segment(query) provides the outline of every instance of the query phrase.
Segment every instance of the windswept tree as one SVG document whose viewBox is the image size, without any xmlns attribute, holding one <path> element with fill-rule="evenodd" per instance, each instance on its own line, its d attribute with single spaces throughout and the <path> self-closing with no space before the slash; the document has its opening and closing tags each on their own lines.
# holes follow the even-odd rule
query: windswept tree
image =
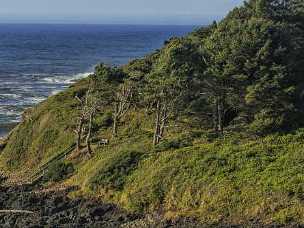
<svg viewBox="0 0 304 228">
<path fill-rule="evenodd" d="M 113 125 L 112 136 L 116 137 L 118 133 L 118 128 L 120 120 L 126 115 L 131 106 L 135 88 L 132 83 L 133 82 L 128 80 L 128 74 L 124 73 L 122 69 L 117 67 L 109 67 L 104 64 L 100 64 L 100 65 L 96 67 L 96 78 L 99 84 L 99 87 L 103 89 L 102 99 L 106 100 L 108 104 L 112 104 L 113 108 Z"/>
<path fill-rule="evenodd" d="M 197 49 L 190 40 L 174 38 L 168 42 L 163 50 L 161 50 L 158 60 L 156 61 L 150 74 L 147 76 L 145 90 L 145 98 L 148 102 L 155 115 L 153 144 L 157 145 L 164 137 L 165 132 L 168 127 L 169 120 L 174 114 L 179 115 L 179 107 L 183 104 L 185 96 L 187 96 L 190 88 L 190 83 L 194 76 L 196 71 L 196 63 L 198 63 L 199 56 L 197 53 Z"/>
<path fill-rule="evenodd" d="M 87 131 L 86 140 L 85 142 L 87 150 L 89 154 L 92 154 L 91 142 L 92 134 L 93 121 L 95 117 L 99 107 L 100 106 L 98 102 L 98 97 L 94 96 L 94 94 L 88 94 L 89 97 L 86 99 L 88 99 L 87 108 L 88 114 L 87 112 L 88 117 L 87 124 Z"/>
<path fill-rule="evenodd" d="M 121 119 L 122 118 L 126 115 L 130 108 L 132 104 L 135 90 L 134 87 L 131 82 L 126 81 L 117 88 L 116 91 L 114 101 L 113 123 L 113 127 L 112 136 L 116 137 L 118 133 L 118 126 Z"/>
<path fill-rule="evenodd" d="M 246 89 L 250 82 L 255 80 L 255 75 L 261 62 L 261 51 L 268 39 L 268 33 L 269 24 L 266 20 L 258 19 L 247 20 L 237 19 L 230 19 L 219 23 L 211 35 L 203 40 L 203 62 L 206 66 L 206 70 L 201 76 L 200 82 L 202 95 L 205 96 L 208 101 L 213 107 L 213 117 L 214 129 L 221 135 L 223 135 L 225 125 L 229 124 L 226 118 L 226 113 L 232 109 L 236 113 L 244 113 L 245 109 L 244 98 L 246 94 Z"/>
<path fill-rule="evenodd" d="M 76 139 L 76 148 L 79 152 L 81 149 L 82 140 L 85 138 L 85 142 L 87 150 L 89 154 L 92 154 L 91 142 L 92 130 L 92 123 L 98 108 L 98 104 L 97 99 L 98 99 L 94 93 L 94 89 L 93 88 L 92 83 L 89 83 L 89 88 L 81 98 L 78 93 L 75 97 L 79 103 L 79 112 L 77 128 L 76 128 L 75 132 L 77 136 Z"/>
<path fill-rule="evenodd" d="M 236 114 L 245 116 L 248 122 L 255 126 L 258 131 L 264 132 L 263 128 L 270 130 L 283 128 L 288 118 L 296 112 L 295 102 L 299 88 L 303 85 L 303 56 L 303 32 L 300 27 L 301 20 L 295 21 L 293 15 L 300 15 L 292 6 L 294 1 L 274 1 L 252 0 L 243 7 L 236 9 L 216 27 L 210 35 L 204 39 L 202 44 L 204 64 L 208 67 L 201 77 L 202 94 L 207 97 L 214 107 L 214 124 L 216 131 L 222 134 L 227 123 L 225 113 L 232 108 L 236 110 Z"/>
<path fill-rule="evenodd" d="M 87 118 L 86 103 L 86 97 L 84 98 L 80 98 L 78 94 L 75 97 L 79 103 L 79 114 L 77 118 L 77 126 L 75 130 L 74 131 L 76 135 L 76 147 L 77 151 L 80 151 L 81 149 L 81 144 L 83 135 L 84 125 Z"/>
<path fill-rule="evenodd" d="M 165 79 L 163 75 L 154 73 L 154 74 L 149 75 L 149 82 L 146 88 L 146 94 L 147 92 L 146 100 L 155 114 L 154 130 L 153 145 L 157 145 L 163 137 L 165 132 L 169 118 L 179 97 L 180 86 L 180 82 L 174 77 L 170 77 L 170 76 Z"/>
</svg>

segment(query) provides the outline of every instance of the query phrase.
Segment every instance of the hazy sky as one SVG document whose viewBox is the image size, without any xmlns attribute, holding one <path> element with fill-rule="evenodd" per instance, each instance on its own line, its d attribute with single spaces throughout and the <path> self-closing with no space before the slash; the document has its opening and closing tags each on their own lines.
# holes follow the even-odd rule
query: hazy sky
<svg viewBox="0 0 304 228">
<path fill-rule="evenodd" d="M 231 9 L 236 6 L 241 4 L 244 0 L 0 0 L 0 22 L 47 22 L 70 23 L 97 23 L 110 24 L 114 23 L 125 24 L 202 24 L 220 18 L 224 15 Z"/>
</svg>

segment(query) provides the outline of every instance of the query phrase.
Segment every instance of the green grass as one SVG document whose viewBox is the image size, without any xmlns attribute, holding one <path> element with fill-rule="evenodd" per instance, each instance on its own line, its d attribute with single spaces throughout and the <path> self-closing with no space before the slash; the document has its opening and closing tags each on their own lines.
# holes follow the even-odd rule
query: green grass
<svg viewBox="0 0 304 228">
<path fill-rule="evenodd" d="M 152 155 L 140 164 L 139 168 L 129 177 L 124 189 L 122 197 L 124 205 L 128 208 L 139 211 L 148 210 L 165 209 L 167 214 L 196 215 L 205 222 L 217 222 L 224 218 L 231 222 L 240 222 L 258 218 L 267 221 L 285 222 L 289 219 L 303 222 L 303 207 L 302 200 L 304 195 L 302 190 L 303 182 L 303 138 L 298 135 L 292 136 L 283 136 L 269 137 L 258 141 L 238 145 L 228 142 L 218 145 L 217 143 L 201 144 L 186 148 Z"/>
<path fill-rule="evenodd" d="M 121 190 L 124 185 L 126 180 L 125 177 L 129 175 L 136 169 L 139 162 L 144 153 L 141 151 L 136 150 L 132 149 L 134 150 L 121 151 L 118 153 L 111 153 L 111 155 L 104 163 L 98 171 L 93 177 L 89 179 L 90 184 L 90 188 L 94 190 L 101 187 L 106 188 L 117 190 Z"/>
<path fill-rule="evenodd" d="M 296 133 L 285 135 L 274 135 L 254 140 L 236 140 L 237 136 L 226 139 L 209 142 L 203 134 L 200 138 L 193 138 L 192 145 L 190 144 L 177 148 L 175 143 L 165 147 L 161 146 L 162 150 L 156 150 L 149 145 L 148 137 L 144 137 L 140 142 L 129 137 L 129 141 L 100 151 L 96 157 L 80 168 L 75 177 L 71 179 L 70 183 L 82 183 L 82 194 L 87 195 L 100 196 L 104 199 L 117 203 L 131 211 L 144 212 L 162 211 L 167 217 L 186 216 L 194 216 L 206 223 L 212 223 L 223 222 L 241 224 L 250 221 L 259 221 L 266 224 L 275 222 L 281 224 L 293 222 L 304 223 L 303 184 L 304 173 L 303 160 L 304 131 L 299 129 Z M 117 149 L 135 147 L 140 145 L 141 149 L 139 162 L 134 165 L 130 156 L 131 150 Z M 89 166 L 94 171 L 85 172 Z M 128 168 L 119 169 L 128 163 Z M 181 137 L 177 138 L 170 141 L 179 141 Z M 119 188 L 115 185 L 117 179 Z M 189 137 L 186 141 L 189 143 Z"/>
<path fill-rule="evenodd" d="M 73 133 L 73 129 L 76 122 L 76 116 L 75 107 L 78 102 L 74 99 L 75 93 L 80 91 L 86 88 L 86 79 L 66 91 L 50 98 L 46 101 L 31 109 L 26 112 L 28 114 L 23 119 L 22 123 L 13 130 L 7 145 L 1 153 L 0 156 L 0 167 L 11 172 L 16 172 L 24 170 L 25 168 L 32 169 L 45 162 L 54 155 L 60 152 L 71 145 L 75 137 Z"/>
<path fill-rule="evenodd" d="M 74 172 L 74 168 L 72 163 L 69 162 L 57 161 L 54 163 L 52 163 L 46 171 L 46 172 L 43 176 L 43 181 L 46 182 L 56 182 L 61 181 L 65 179 Z"/>
</svg>

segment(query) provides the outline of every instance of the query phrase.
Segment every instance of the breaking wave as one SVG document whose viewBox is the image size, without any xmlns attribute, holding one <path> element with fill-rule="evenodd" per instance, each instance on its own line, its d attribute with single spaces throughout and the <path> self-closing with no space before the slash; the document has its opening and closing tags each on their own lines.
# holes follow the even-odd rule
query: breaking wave
<svg viewBox="0 0 304 228">
<path fill-rule="evenodd" d="M 91 74 L 93 73 L 89 72 L 86 72 L 88 73 L 82 73 L 71 76 L 57 75 L 49 77 L 46 77 L 42 78 L 42 81 L 47 83 L 54 84 L 72 84 L 76 82 L 76 81 L 87 77 Z"/>
<path fill-rule="evenodd" d="M 15 123 L 20 121 L 23 110 L 27 107 L 33 106 L 47 99 L 48 96 L 56 95 L 62 91 L 70 85 L 83 78 L 87 77 L 93 73 L 88 72 L 86 73 L 82 73 L 76 74 L 69 76 L 62 74 L 57 74 L 53 75 L 41 73 L 42 74 L 23 74 L 24 78 L 15 80 L 10 82 L 6 82 L 8 86 L 4 86 L 2 83 L 2 89 L 0 86 L 0 123 Z M 27 80 L 23 80 L 27 78 Z"/>
</svg>

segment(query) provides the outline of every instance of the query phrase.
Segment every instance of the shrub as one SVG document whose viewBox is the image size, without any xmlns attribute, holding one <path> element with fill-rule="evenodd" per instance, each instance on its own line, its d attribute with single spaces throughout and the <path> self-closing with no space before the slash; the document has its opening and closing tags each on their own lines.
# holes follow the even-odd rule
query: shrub
<svg viewBox="0 0 304 228">
<path fill-rule="evenodd" d="M 261 112 L 255 115 L 255 120 L 250 124 L 249 129 L 252 133 L 257 135 L 264 136 L 280 130 L 283 125 L 284 119 L 284 117 L 277 114 L 278 115 L 276 115 L 272 113 L 267 110 L 262 110 Z"/>
<path fill-rule="evenodd" d="M 62 161 L 57 161 L 59 162 L 52 163 L 47 170 L 46 174 L 44 176 L 43 180 L 46 181 L 54 181 L 54 182 L 63 180 L 68 177 L 68 176 L 74 172 L 74 168 L 72 163 L 66 163 Z"/>
<path fill-rule="evenodd" d="M 192 138 L 187 136 L 186 137 L 182 137 L 174 139 L 168 139 L 161 142 L 155 147 L 155 151 L 159 152 L 164 151 L 171 149 L 177 149 L 185 147 L 192 146 Z"/>
<path fill-rule="evenodd" d="M 105 166 L 101 167 L 101 169 L 89 180 L 91 189 L 95 189 L 99 187 L 114 189 L 119 190 L 123 187 L 127 177 L 137 166 L 139 162 L 142 155 L 142 152 L 131 150 L 127 151 L 123 151 L 122 153 L 118 153 L 113 156 Z"/>
<path fill-rule="evenodd" d="M 93 127 L 96 131 L 97 130 L 101 128 L 107 128 L 111 126 L 113 122 L 112 113 L 110 112 L 105 112 L 103 115 L 99 116 L 94 120 Z"/>
</svg>

